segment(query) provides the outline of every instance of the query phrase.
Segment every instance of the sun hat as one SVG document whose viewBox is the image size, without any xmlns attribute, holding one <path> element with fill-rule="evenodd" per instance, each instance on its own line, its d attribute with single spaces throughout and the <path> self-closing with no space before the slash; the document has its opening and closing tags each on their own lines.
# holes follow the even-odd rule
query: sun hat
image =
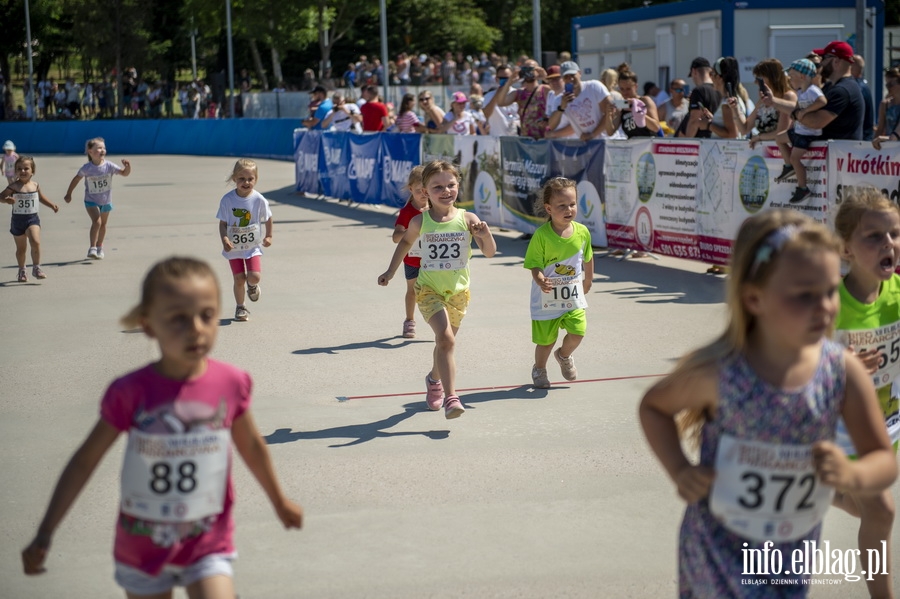
<svg viewBox="0 0 900 599">
<path fill-rule="evenodd" d="M 466 95 L 462 91 L 458 91 L 453 93 L 452 100 L 453 103 L 466 103 L 467 99 Z"/>
<path fill-rule="evenodd" d="M 577 63 L 573 61 L 567 61 L 562 63 L 560 67 L 562 76 L 573 75 L 579 73 L 581 70 Z"/>
<path fill-rule="evenodd" d="M 16 147 L 14 143 L 10 140 L 6 140 L 2 147 L 3 151 L 10 150 L 15 151 Z"/>
<path fill-rule="evenodd" d="M 547 70 L 547 75 L 544 79 L 553 79 L 561 77 L 561 69 L 559 65 L 551 65 Z"/>
<path fill-rule="evenodd" d="M 811 60 L 804 58 L 793 61 L 788 68 L 787 71 L 793 70 L 810 77 L 814 77 L 816 74 L 816 66 Z"/>
</svg>

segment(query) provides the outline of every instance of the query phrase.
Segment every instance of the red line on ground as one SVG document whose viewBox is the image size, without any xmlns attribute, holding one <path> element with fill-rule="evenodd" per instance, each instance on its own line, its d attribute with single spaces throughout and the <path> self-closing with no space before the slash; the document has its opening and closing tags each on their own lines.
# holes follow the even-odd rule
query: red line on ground
<svg viewBox="0 0 900 599">
<path fill-rule="evenodd" d="M 665 376 L 664 374 L 652 374 L 648 375 L 637 375 L 591 379 L 571 381 L 562 381 L 556 384 L 576 384 L 581 383 L 604 382 L 660 377 Z M 379 394 L 375 395 L 345 396 L 336 397 L 340 401 L 344 401 L 361 399 L 412 396 L 417 395 L 421 395 L 423 391 L 415 392 Z M 492 386 L 458 389 L 458 391 L 463 392 L 502 389 L 509 389 L 524 386 L 520 384 L 518 385 Z"/>
</svg>

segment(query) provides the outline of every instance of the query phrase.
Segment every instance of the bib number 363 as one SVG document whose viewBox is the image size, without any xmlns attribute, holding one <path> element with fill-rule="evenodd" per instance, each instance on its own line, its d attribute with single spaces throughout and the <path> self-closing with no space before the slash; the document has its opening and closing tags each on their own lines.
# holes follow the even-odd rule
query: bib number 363
<svg viewBox="0 0 900 599">
<path fill-rule="evenodd" d="M 248 250 L 261 244 L 260 232 L 260 228 L 258 224 L 254 224 L 246 227 L 230 227 L 229 234 L 232 243 L 236 249 L 243 250 Z"/>
</svg>

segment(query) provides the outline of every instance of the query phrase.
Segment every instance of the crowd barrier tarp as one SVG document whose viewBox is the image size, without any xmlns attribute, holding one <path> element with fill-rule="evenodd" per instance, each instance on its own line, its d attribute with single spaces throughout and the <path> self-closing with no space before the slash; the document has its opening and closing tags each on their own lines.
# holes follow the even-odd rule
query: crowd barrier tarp
<svg viewBox="0 0 900 599">
<path fill-rule="evenodd" d="M 422 134 L 400 134 L 392 135 L 388 134 L 380 136 L 382 141 L 383 163 L 382 203 L 394 207 L 402 207 L 410 197 L 407 188 L 409 174 L 413 167 L 420 163 Z"/>
<path fill-rule="evenodd" d="M 382 203 L 383 156 L 381 135 L 372 135 L 349 133 L 350 159 L 347 173 L 352 201 L 359 203 Z"/>
<path fill-rule="evenodd" d="M 322 134 L 320 139 L 321 149 L 319 155 L 319 178 L 323 195 L 341 200 L 351 200 L 350 182 L 348 176 L 350 160 L 350 132 L 343 132 L 327 131 Z"/>
<path fill-rule="evenodd" d="M 546 140 L 536 140 L 514 137 L 501 137 L 500 142 L 503 179 L 501 197 L 502 222 L 503 226 L 527 233 L 533 233 L 546 219 L 535 214 L 535 205 L 540 189 L 550 174 L 550 142 Z"/>
<path fill-rule="evenodd" d="M 875 150 L 870 142 L 838 141 L 829 143 L 828 160 L 828 187 L 831 211 L 835 212 L 852 188 L 863 185 L 875 186 L 894 203 L 900 205 L 900 144 L 892 143 L 883 144 L 880 151 Z M 830 214 L 829 222 L 833 224 L 833 214 Z"/>
<path fill-rule="evenodd" d="M 295 151 L 296 191 L 314 194 L 321 193 L 319 182 L 319 156 L 321 131 L 302 130 L 294 134 L 300 136 L 295 146 Z"/>
<path fill-rule="evenodd" d="M 593 140 L 586 143 L 576 140 L 554 140 L 550 142 L 551 166 L 550 177 L 562 176 L 577 181 L 577 199 L 578 213 L 577 220 L 590 230 L 593 245 L 607 246 L 605 194 L 603 168 L 605 154 L 602 140 Z"/>
</svg>

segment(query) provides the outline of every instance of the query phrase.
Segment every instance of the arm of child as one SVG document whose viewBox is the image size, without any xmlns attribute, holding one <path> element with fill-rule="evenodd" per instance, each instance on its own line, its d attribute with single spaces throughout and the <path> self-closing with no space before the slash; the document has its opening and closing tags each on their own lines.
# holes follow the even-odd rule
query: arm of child
<svg viewBox="0 0 900 599">
<path fill-rule="evenodd" d="M 219 231 L 220 241 L 222 241 L 223 247 L 225 251 L 230 251 L 234 249 L 234 246 L 227 232 L 227 222 L 219 220 Z"/>
<path fill-rule="evenodd" d="M 413 246 L 420 233 L 422 220 L 422 215 L 416 215 L 411 220 L 408 228 L 402 238 L 399 240 L 392 257 L 388 270 L 378 277 L 377 281 L 379 285 L 386 286 L 393 277 L 403 258 Z"/>
<path fill-rule="evenodd" d="M 7 186 L 0 194 L 0 202 L 10 204 L 14 204 L 15 200 L 13 199 L 13 195 L 15 192 L 11 187 Z"/>
<path fill-rule="evenodd" d="M 232 422 L 231 433 L 233 442 L 239 454 L 266 494 L 285 528 L 302 528 L 303 512 L 301 507 L 285 497 L 279 483 L 267 448 L 256 427 L 249 409 Z"/>
<path fill-rule="evenodd" d="M 473 212 L 466 212 L 465 215 L 469 230 L 484 256 L 489 258 L 494 256 L 497 248 L 496 243 L 487 223 L 480 220 Z"/>
<path fill-rule="evenodd" d="M 71 195 L 76 187 L 83 177 L 77 174 L 70 183 L 64 198 L 67 204 L 71 202 Z"/>
<path fill-rule="evenodd" d="M 269 247 L 272 245 L 273 227 L 273 220 L 271 216 L 265 223 L 265 236 L 262 242 L 263 247 Z"/>
<path fill-rule="evenodd" d="M 584 263 L 583 268 L 584 272 L 583 287 L 585 296 L 590 290 L 592 286 L 592 281 L 594 273 L 594 261 L 592 256 L 591 260 Z"/>
<path fill-rule="evenodd" d="M 709 412 L 714 410 L 717 396 L 717 373 L 712 366 L 698 372 L 672 374 L 653 386 L 645 395 L 639 407 L 639 418 L 646 438 L 653 452 L 675 484 L 679 495 L 688 503 L 693 503 L 709 495 L 715 474 L 712 468 L 691 464 L 683 451 L 675 419 L 676 415 L 683 410 L 699 410 Z"/>
<path fill-rule="evenodd" d="M 129 176 L 131 173 L 131 165 L 130 161 L 126 159 L 122 159 L 122 164 L 124 165 L 124 169 L 120 172 L 118 174 L 125 177 Z"/>
<path fill-rule="evenodd" d="M 846 374 L 846 388 L 842 414 L 851 438 L 857 450 L 858 460 L 850 461 L 841 449 L 831 441 L 820 441 L 814 445 L 813 454 L 817 474 L 823 483 L 833 486 L 839 491 L 867 494 L 875 494 L 889 487 L 897 477 L 897 466 L 871 377 L 857 357 L 848 350 L 845 354 Z"/>
<path fill-rule="evenodd" d="M 824 95 L 820 95 L 811 104 L 797 113 L 798 119 L 802 118 L 807 115 L 827 106 L 827 100 Z"/>
<path fill-rule="evenodd" d="M 552 282 L 545 276 L 542 268 L 538 267 L 533 267 L 531 271 L 533 279 L 540 289 L 544 292 L 548 293 L 552 291 L 553 287 Z"/>
<path fill-rule="evenodd" d="M 39 186 L 37 192 L 39 197 L 39 201 L 43 204 L 49 207 L 56 213 L 57 213 L 59 209 L 58 205 L 52 203 L 41 191 Z"/>
<path fill-rule="evenodd" d="M 44 566 L 54 532 L 86 484 L 102 458 L 117 438 L 119 431 L 101 418 L 96 424 L 86 439 L 72 457 L 61 474 L 35 537 L 22 552 L 23 565 L 25 574 L 33 575 L 42 573 L 46 570 Z"/>
<path fill-rule="evenodd" d="M 407 230 L 406 228 L 399 224 L 394 226 L 395 228 L 392 234 L 392 240 L 394 244 L 398 243 L 402 238 Z"/>
</svg>

